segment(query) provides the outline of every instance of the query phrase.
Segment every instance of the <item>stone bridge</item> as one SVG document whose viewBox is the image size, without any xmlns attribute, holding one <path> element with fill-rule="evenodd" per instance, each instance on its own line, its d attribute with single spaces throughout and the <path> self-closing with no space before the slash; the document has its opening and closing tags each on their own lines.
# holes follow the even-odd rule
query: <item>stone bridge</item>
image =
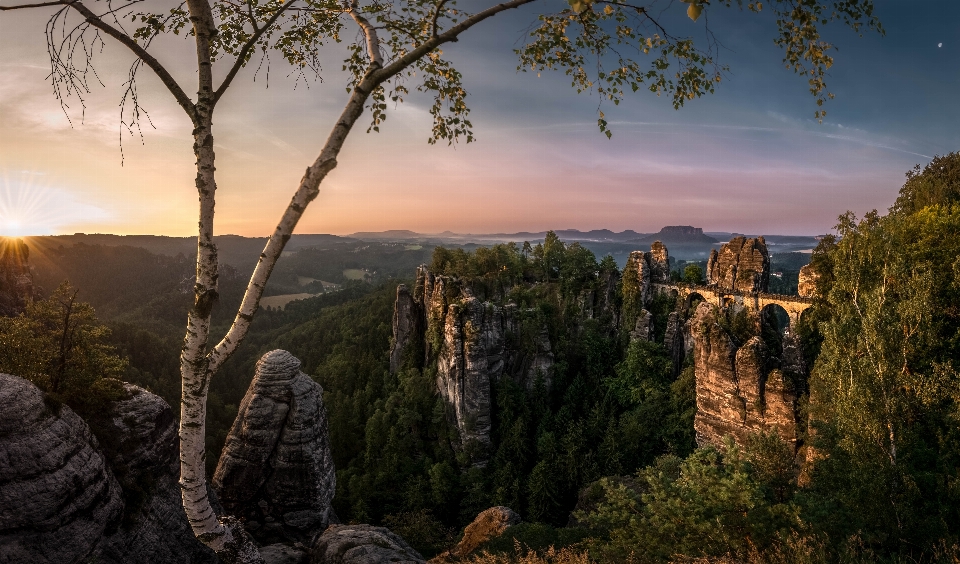
<svg viewBox="0 0 960 564">
<path fill-rule="evenodd" d="M 698 295 L 704 300 L 721 308 L 727 308 L 731 306 L 759 311 L 771 305 L 776 305 L 780 307 L 788 314 L 790 321 L 790 330 L 798 322 L 803 312 L 812 307 L 813 302 L 811 298 L 789 295 L 773 294 L 760 292 L 756 293 L 749 293 L 721 288 L 716 285 L 698 285 L 654 283 L 650 285 L 657 293 L 674 293 L 683 298 L 688 308 L 694 296 Z"/>
</svg>

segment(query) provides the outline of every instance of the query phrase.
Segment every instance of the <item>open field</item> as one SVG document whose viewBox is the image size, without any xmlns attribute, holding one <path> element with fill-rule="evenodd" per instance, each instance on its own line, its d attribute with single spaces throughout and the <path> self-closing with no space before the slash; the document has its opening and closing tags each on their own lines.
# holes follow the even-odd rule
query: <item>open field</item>
<svg viewBox="0 0 960 564">
<path fill-rule="evenodd" d="M 360 269 L 345 269 L 343 272 L 344 277 L 350 280 L 363 280 L 367 275 L 367 271 Z"/>
<path fill-rule="evenodd" d="M 282 309 L 291 301 L 300 300 L 312 297 L 319 294 L 299 293 L 294 294 L 288 294 L 265 297 L 261 299 L 261 306 Z"/>
</svg>

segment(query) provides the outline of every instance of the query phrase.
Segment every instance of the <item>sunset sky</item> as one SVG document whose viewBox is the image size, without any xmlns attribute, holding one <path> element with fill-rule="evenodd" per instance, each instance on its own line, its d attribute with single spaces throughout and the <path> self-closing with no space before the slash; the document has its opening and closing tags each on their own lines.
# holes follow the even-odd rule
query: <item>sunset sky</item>
<svg viewBox="0 0 960 564">
<path fill-rule="evenodd" d="M 825 29 L 825 38 L 839 45 L 827 84 L 836 97 L 822 126 L 813 119 L 815 106 L 803 80 L 783 68 L 771 17 L 709 6 L 709 25 L 726 48 L 720 58 L 732 71 L 716 92 L 675 112 L 667 101 L 642 90 L 617 107 L 604 107 L 615 134 L 610 141 L 596 129 L 597 96 L 577 95 L 563 75 L 517 73 L 514 49 L 539 10 L 559 7 L 559 0 L 545 0 L 526 10 L 482 23 L 445 51 L 463 73 L 478 142 L 452 147 L 426 144 L 429 131 L 428 98 L 414 96 L 390 114 L 380 134 L 365 134 L 366 122 L 356 129 L 296 232 L 344 234 L 392 229 L 473 233 L 573 228 L 654 231 L 665 225 L 690 224 L 707 230 L 770 234 L 819 234 L 830 230 L 839 214 L 849 209 L 858 214 L 890 206 L 907 170 L 960 146 L 960 2 L 878 0 L 878 13 L 888 34 L 865 33 L 863 38 L 836 24 Z M 154 127 L 144 126 L 143 137 L 124 135 L 121 166 L 119 103 L 130 56 L 110 41 L 96 62 L 105 87 L 93 86 L 84 115 L 77 99 L 68 100 L 73 127 L 52 95 L 43 29 L 47 11 L 0 13 L 0 234 L 102 233 L 190 235 L 196 231 L 196 201 L 189 121 L 158 81 L 144 71 L 139 94 Z M 297 84 L 275 57 L 267 88 L 264 74 L 246 70 L 219 106 L 215 118 L 219 182 L 217 232 L 266 236 L 273 227 L 307 165 L 312 162 L 346 98 L 342 45 L 326 52 L 324 83 Z M 159 56 L 193 92 L 191 43 L 181 37 L 160 44 Z M 669 9 L 673 33 L 703 39 L 704 23 L 682 18 L 683 4 L 660 3 Z M 459 3 L 466 10 L 489 4 L 472 0 Z"/>
</svg>

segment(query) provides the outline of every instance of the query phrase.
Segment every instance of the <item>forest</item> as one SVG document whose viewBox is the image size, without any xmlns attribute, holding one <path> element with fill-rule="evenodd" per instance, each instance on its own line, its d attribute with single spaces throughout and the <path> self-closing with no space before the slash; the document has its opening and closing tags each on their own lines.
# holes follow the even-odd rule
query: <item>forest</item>
<svg viewBox="0 0 960 564">
<path fill-rule="evenodd" d="M 804 426 L 795 446 L 772 432 L 757 432 L 744 444 L 698 445 L 694 430 L 697 391 L 691 355 L 677 371 L 663 341 L 669 313 L 686 305 L 662 293 L 649 304 L 655 335 L 651 341 L 632 338 L 625 320 L 637 317 L 637 289 L 615 261 L 549 233 L 543 242 L 485 247 L 375 250 L 364 267 L 380 262 L 382 277 L 366 282 L 341 280 L 342 289 L 258 313 L 249 336 L 212 385 L 207 431 L 208 468 L 211 472 L 258 358 L 263 352 L 282 347 L 303 360 L 303 370 L 323 386 L 338 482 L 333 506 L 341 521 L 386 524 L 428 558 L 448 549 L 478 512 L 497 504 L 513 508 L 524 520 L 487 545 L 476 561 L 637 562 L 956 562 L 960 529 L 960 435 L 958 431 L 960 312 L 960 154 L 953 153 L 910 171 L 896 201 L 886 213 L 842 214 L 834 234 L 822 238 L 810 262 L 820 276 L 813 307 L 797 328 L 810 371 L 797 404 Z M 116 394 L 116 378 L 142 385 L 175 405 L 179 398 L 178 334 L 191 295 L 179 291 L 183 260 L 129 247 L 80 246 L 46 257 L 71 277 L 18 317 L 0 318 L 0 371 L 21 374 L 86 417 Z M 413 286 L 413 266 L 424 260 L 429 252 L 429 272 L 455 280 L 485 301 L 519 305 L 521 348 L 528 328 L 546 327 L 554 360 L 550 381 L 540 378 L 527 385 L 507 376 L 492 383 L 491 442 L 483 456 L 464 448 L 436 386 L 438 366 L 408 355 L 399 370 L 390 371 L 391 322 L 398 281 Z M 617 274 L 614 313 L 583 314 L 583 294 L 600 288 Z M 719 327 L 741 342 L 766 330 L 730 310 Z M 244 279 L 239 275 L 220 278 L 225 309 L 238 302 Z M 672 275 L 678 283 L 702 283 L 703 269 L 696 263 L 678 263 Z M 343 270 L 345 258 L 303 249 L 308 263 Z M 55 341 L 68 330 L 74 341 L 67 351 Z M 799 268 L 795 256 L 778 259 Z"/>
</svg>

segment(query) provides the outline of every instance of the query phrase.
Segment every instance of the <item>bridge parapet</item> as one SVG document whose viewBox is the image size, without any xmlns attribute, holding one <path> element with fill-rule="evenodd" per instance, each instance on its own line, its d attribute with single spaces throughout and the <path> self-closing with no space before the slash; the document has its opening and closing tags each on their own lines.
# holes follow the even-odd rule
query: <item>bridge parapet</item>
<svg viewBox="0 0 960 564">
<path fill-rule="evenodd" d="M 721 288 L 716 285 L 668 284 L 651 284 L 659 292 L 675 292 L 680 296 L 686 299 L 697 293 L 710 303 L 722 308 L 735 304 L 758 312 L 770 305 L 776 305 L 784 309 L 789 314 L 791 327 L 797 322 L 804 311 L 813 306 L 813 298 L 790 295 L 763 293 L 751 293 Z"/>
</svg>

